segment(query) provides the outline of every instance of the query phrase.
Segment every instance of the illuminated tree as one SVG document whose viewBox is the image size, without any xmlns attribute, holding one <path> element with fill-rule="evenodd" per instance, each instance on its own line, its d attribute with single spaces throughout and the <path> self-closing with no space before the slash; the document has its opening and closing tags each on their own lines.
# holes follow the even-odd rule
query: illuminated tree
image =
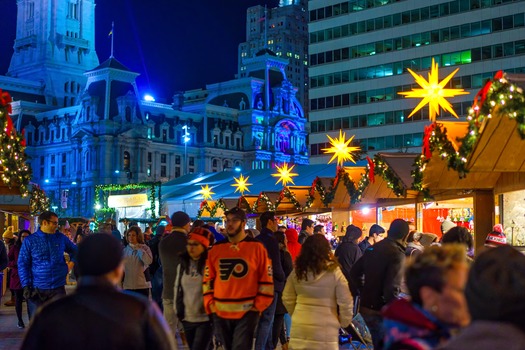
<svg viewBox="0 0 525 350">
<path fill-rule="evenodd" d="M 0 135 L 0 177 L 3 183 L 7 185 L 11 188 L 14 186 L 18 186 L 22 195 L 26 196 L 28 193 L 28 186 L 31 176 L 31 170 L 27 162 L 27 158 L 25 152 L 25 141 L 22 134 L 17 133 L 13 125 L 13 122 L 9 114 L 12 112 L 10 104 L 12 100 L 8 92 L 0 90 L 0 125 L 3 127 Z"/>
</svg>

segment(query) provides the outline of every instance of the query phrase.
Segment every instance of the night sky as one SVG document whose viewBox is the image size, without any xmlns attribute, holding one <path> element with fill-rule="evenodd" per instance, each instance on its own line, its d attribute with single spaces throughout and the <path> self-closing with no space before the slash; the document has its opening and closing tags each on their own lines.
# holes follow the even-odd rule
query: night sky
<svg viewBox="0 0 525 350">
<path fill-rule="evenodd" d="M 259 4 L 270 8 L 278 6 L 278 0 L 157 0 L 153 1 L 137 0 L 96 0 L 96 50 L 101 63 L 110 57 L 110 40 L 108 36 L 111 29 L 111 22 L 115 21 L 115 39 L 114 56 L 130 69 L 141 74 L 138 79 L 139 90 L 141 94 L 150 93 L 156 97 L 158 101 L 164 99 L 170 102 L 173 91 L 182 91 L 205 87 L 205 84 L 215 83 L 232 79 L 237 72 L 237 46 L 246 39 L 246 8 Z M 0 74 L 6 74 L 10 62 L 15 35 L 16 17 L 16 0 L 2 1 L 2 9 L 0 13 Z"/>
</svg>

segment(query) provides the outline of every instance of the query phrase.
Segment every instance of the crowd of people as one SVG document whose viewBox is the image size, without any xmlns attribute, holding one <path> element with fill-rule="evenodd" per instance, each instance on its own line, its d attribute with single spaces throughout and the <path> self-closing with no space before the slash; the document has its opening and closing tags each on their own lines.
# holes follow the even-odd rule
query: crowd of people
<svg viewBox="0 0 525 350">
<path fill-rule="evenodd" d="M 364 326 L 372 337 L 368 348 L 389 350 L 464 349 L 525 349 L 525 255 L 507 245 L 501 224 L 487 235 L 486 250 L 474 256 L 473 235 L 466 229 L 444 221 L 442 238 L 411 230 L 409 223 L 401 219 L 394 219 L 386 229 L 376 224 L 371 226 L 366 235 L 356 225 L 348 225 L 343 238 L 335 249 L 325 236 L 324 227 L 307 218 L 303 218 L 299 233 L 295 228 L 280 226 L 274 212 L 268 211 L 259 215 L 260 229 L 247 229 L 248 217 L 242 209 L 236 207 L 225 212 L 223 235 L 212 225 L 199 220 L 194 221 L 183 211 L 174 212 L 166 224 L 143 230 L 137 225 L 132 225 L 121 235 L 112 224 L 102 225 L 97 233 L 77 232 L 74 238 L 58 231 L 58 215 L 50 211 L 40 214 L 37 231 L 7 229 L 3 236 L 5 245 L 0 245 L 0 270 L 9 267 L 9 282 L 20 329 L 26 326 L 22 312 L 22 301 L 27 301 L 29 327 L 21 349 L 104 348 L 147 349 L 176 349 L 178 340 L 192 350 L 227 349 L 288 349 L 339 349 L 341 332 L 353 334 Z M 66 296 L 66 279 L 71 269 L 78 278 L 76 290 Z"/>
</svg>

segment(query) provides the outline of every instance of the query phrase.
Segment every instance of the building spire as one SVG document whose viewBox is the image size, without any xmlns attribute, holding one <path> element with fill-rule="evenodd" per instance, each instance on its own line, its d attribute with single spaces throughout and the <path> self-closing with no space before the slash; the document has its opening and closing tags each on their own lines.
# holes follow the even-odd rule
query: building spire
<svg viewBox="0 0 525 350">
<path fill-rule="evenodd" d="M 108 36 L 111 38 L 111 53 L 110 58 L 114 58 L 114 21 L 112 21 L 112 27 L 110 32 Z"/>
<path fill-rule="evenodd" d="M 267 31 L 268 27 L 267 22 L 267 16 L 268 18 L 267 11 L 267 5 L 265 5 L 264 16 L 264 48 L 266 49 L 268 48 Z"/>
</svg>

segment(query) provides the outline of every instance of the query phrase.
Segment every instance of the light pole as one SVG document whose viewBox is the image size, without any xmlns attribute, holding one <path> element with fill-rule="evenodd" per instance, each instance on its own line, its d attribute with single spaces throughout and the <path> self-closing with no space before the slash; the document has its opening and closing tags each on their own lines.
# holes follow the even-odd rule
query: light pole
<svg viewBox="0 0 525 350">
<path fill-rule="evenodd" d="M 62 184 L 66 184 L 69 182 L 65 182 L 61 180 L 56 180 L 52 181 L 48 179 L 44 179 L 45 184 L 49 184 L 52 182 L 58 184 L 58 198 L 54 198 L 54 204 L 52 207 L 55 211 L 58 209 L 57 213 L 60 217 L 62 213 L 62 209 L 66 209 L 67 211 L 68 205 L 68 201 L 69 187 L 63 191 L 68 193 L 62 193 Z M 72 180 L 71 185 L 72 186 L 76 186 L 77 182 Z M 57 200 L 58 199 L 58 204 L 57 202 L 56 204 Z"/>
<path fill-rule="evenodd" d="M 187 171 L 187 166 L 188 168 L 187 161 L 187 144 L 191 139 L 190 134 L 188 131 L 188 127 L 189 126 L 185 125 L 181 128 L 184 130 L 184 133 L 182 137 L 182 140 L 184 144 L 184 164 L 183 175 L 186 175 Z"/>
</svg>

